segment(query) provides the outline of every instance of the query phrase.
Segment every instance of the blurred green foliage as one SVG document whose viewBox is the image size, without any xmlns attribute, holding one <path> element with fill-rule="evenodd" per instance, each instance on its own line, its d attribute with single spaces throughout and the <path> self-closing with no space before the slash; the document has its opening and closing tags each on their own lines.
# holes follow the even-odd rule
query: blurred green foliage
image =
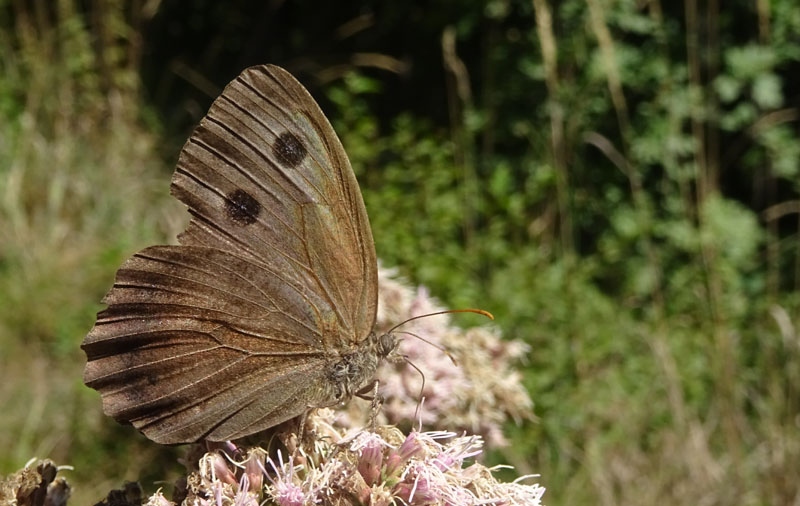
<svg viewBox="0 0 800 506">
<path fill-rule="evenodd" d="M 367 2 L 256 4 L 102 2 L 82 9 L 67 0 L 50 6 L 0 3 L 0 291 L 1 401 L 8 407 L 0 417 L 0 470 L 9 473 L 35 453 L 74 465 L 87 497 L 109 483 L 149 471 L 154 450 L 102 418 L 97 397 L 79 384 L 83 357 L 77 347 L 119 262 L 139 247 L 171 239 L 180 228 L 181 208 L 166 198 L 170 166 L 188 128 L 200 118 L 217 89 L 246 65 L 270 61 L 294 71 L 323 103 L 345 145 L 362 186 L 380 257 L 454 307 L 479 306 L 495 313 L 505 334 L 531 343 L 533 352 L 523 367 L 539 421 L 509 428 L 514 445 L 493 451 L 492 458 L 541 475 L 547 504 L 790 504 L 800 498 L 800 300 L 800 198 L 798 118 L 800 55 L 800 9 L 793 0 L 709 4 L 596 0 L 452 2 L 373 5 Z"/>
</svg>

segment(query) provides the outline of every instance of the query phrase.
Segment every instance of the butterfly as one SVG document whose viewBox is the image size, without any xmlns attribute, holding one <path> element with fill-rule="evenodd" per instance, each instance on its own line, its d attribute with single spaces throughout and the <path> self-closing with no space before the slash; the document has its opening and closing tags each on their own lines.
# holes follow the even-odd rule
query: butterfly
<svg viewBox="0 0 800 506">
<path fill-rule="evenodd" d="M 390 355 L 398 344 L 392 333 L 376 334 L 377 264 L 372 234 L 361 193 L 349 161 L 334 130 L 308 91 L 288 72 L 273 65 L 249 67 L 226 86 L 183 147 L 171 182 L 171 193 L 189 207 L 191 221 L 174 246 L 151 246 L 137 253 L 119 268 L 114 285 L 102 301 L 107 304 L 81 346 L 88 358 L 83 381 L 101 394 L 105 413 L 138 429 L 153 441 L 164 444 L 231 440 L 254 434 L 319 407 L 337 405 L 370 384 L 380 361 Z"/>
</svg>

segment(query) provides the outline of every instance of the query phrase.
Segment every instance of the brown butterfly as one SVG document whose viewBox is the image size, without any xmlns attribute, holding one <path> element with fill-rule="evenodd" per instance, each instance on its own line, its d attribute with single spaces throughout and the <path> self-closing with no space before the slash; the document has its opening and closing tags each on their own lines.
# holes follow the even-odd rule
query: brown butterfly
<svg viewBox="0 0 800 506">
<path fill-rule="evenodd" d="M 374 331 L 377 301 L 377 265 L 371 229 L 359 188 L 345 152 L 332 127 L 306 89 L 285 70 L 271 65 L 248 68 L 223 90 L 181 151 L 170 192 L 188 206 L 192 219 L 175 246 L 153 246 L 134 255 L 119 268 L 114 286 L 102 301 L 108 305 L 81 346 L 88 358 L 83 381 L 102 395 L 104 412 L 122 422 L 129 422 L 155 442 L 167 444 L 237 439 L 306 413 L 311 408 L 335 405 L 349 398 L 371 381 L 380 360 L 391 354 L 397 342 L 392 334 L 377 335 Z"/>
</svg>

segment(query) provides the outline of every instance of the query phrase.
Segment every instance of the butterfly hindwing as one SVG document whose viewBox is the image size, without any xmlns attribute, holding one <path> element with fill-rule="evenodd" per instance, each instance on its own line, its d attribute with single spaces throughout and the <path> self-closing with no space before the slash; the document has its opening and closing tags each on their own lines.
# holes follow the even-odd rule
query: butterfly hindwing
<svg viewBox="0 0 800 506">
<path fill-rule="evenodd" d="M 318 401 L 314 396 L 321 393 L 319 371 L 324 369 L 324 354 L 309 344 L 319 339 L 318 332 L 297 316 L 302 310 L 279 304 L 293 297 L 280 291 L 292 290 L 244 259 L 215 249 L 177 246 L 155 246 L 139 252 L 119 268 L 115 285 L 103 301 L 110 306 L 98 315 L 97 323 L 85 340 L 83 347 L 89 358 L 84 377 L 86 384 L 102 392 L 105 412 L 121 421 L 129 421 L 156 442 L 171 443 L 200 439 L 229 439 L 236 434 L 221 432 L 215 427 L 228 418 L 250 416 L 242 425 L 260 426 L 260 418 L 269 418 L 291 395 L 296 402 L 294 409 L 281 412 L 282 420 L 296 416 Z"/>
</svg>

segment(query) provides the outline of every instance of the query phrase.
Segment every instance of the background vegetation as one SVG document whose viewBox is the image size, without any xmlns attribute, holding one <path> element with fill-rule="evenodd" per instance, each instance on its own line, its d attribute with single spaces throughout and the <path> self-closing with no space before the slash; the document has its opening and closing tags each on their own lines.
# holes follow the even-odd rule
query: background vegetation
<svg viewBox="0 0 800 506">
<path fill-rule="evenodd" d="M 102 416 L 98 396 L 81 385 L 84 357 L 78 347 L 121 260 L 145 245 L 172 240 L 185 219 L 179 204 L 168 197 L 168 182 L 180 145 L 225 83 L 247 65 L 272 61 L 289 69 L 319 98 L 349 152 L 364 193 L 380 257 L 452 307 L 479 306 L 494 312 L 504 333 L 533 345 L 525 373 L 538 421 L 508 427 L 514 445 L 489 457 L 541 475 L 547 504 L 797 504 L 800 500 L 800 182 L 799 171 L 800 9 L 794 0 L 671 2 L 655 0 L 513 0 L 417 2 L 295 2 L 23 1 L 0 0 L 0 463 L 0 473 L 12 472 L 34 455 L 74 465 L 75 504 L 87 504 L 124 479 L 161 480 L 176 450 L 159 448 Z"/>
</svg>

